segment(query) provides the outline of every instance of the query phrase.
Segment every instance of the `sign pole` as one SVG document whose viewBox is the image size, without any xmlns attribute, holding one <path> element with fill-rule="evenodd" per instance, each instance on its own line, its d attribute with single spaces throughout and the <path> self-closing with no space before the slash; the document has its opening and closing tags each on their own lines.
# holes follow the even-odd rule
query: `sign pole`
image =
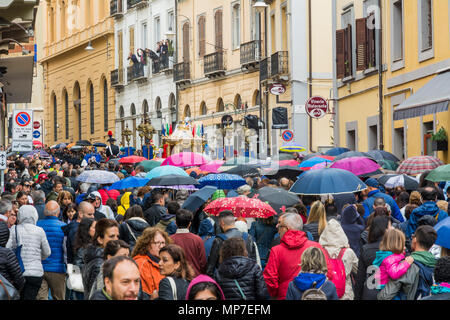
<svg viewBox="0 0 450 320">
<path fill-rule="evenodd" d="M 5 170 L 1 169 L 1 190 L 3 194 L 4 191 L 4 171 Z"/>
</svg>

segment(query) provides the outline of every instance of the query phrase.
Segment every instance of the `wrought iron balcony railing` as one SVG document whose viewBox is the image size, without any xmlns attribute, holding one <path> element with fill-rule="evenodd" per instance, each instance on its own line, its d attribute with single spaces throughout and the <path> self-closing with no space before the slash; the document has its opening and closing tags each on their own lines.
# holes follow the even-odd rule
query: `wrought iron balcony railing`
<svg viewBox="0 0 450 320">
<path fill-rule="evenodd" d="M 226 70 L 225 58 L 225 54 L 224 51 L 218 51 L 211 54 L 205 55 L 204 58 L 204 72 L 205 76 L 209 77 L 213 77 L 217 76 L 224 75 Z"/>
<path fill-rule="evenodd" d="M 110 3 L 110 16 L 115 17 L 119 17 L 123 16 L 123 11 L 124 11 L 122 7 L 122 0 L 111 0 Z"/>
<path fill-rule="evenodd" d="M 260 66 L 259 64 L 260 70 L 260 82 L 262 82 L 268 80 L 270 73 L 270 67 L 269 58 L 265 58 L 260 61 Z"/>
<path fill-rule="evenodd" d="M 120 87 L 124 85 L 124 70 L 123 68 L 121 69 L 116 69 L 112 71 L 111 72 L 111 86 L 114 87 Z"/>
<path fill-rule="evenodd" d="M 240 45 L 240 63 L 242 67 L 247 68 L 256 67 L 260 60 L 261 41 L 259 40 L 254 40 Z"/>
<path fill-rule="evenodd" d="M 183 83 L 188 82 L 191 80 L 190 71 L 190 63 L 188 62 L 180 62 L 182 63 L 175 64 L 174 67 L 174 82 L 177 83 Z"/>
<path fill-rule="evenodd" d="M 288 62 L 288 52 L 286 51 L 280 51 L 273 54 L 272 53 L 271 60 L 271 69 L 270 74 L 272 78 L 275 77 L 279 76 L 286 75 L 289 73 Z"/>
</svg>

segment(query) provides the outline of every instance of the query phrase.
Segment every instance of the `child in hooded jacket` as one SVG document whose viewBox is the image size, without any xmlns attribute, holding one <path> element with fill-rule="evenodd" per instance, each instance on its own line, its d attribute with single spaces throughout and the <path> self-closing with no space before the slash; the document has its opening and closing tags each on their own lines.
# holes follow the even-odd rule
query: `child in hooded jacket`
<svg viewBox="0 0 450 320">
<path fill-rule="evenodd" d="M 402 231 L 395 229 L 389 229 L 385 234 L 380 244 L 380 250 L 376 254 L 376 258 L 372 264 L 380 268 L 377 270 L 378 289 L 382 289 L 390 280 L 396 280 L 403 276 L 408 270 L 411 265 L 414 261 L 413 257 L 409 256 L 405 258 L 405 236 Z M 394 299 L 395 300 L 401 299 L 401 295 L 397 295 Z"/>
</svg>

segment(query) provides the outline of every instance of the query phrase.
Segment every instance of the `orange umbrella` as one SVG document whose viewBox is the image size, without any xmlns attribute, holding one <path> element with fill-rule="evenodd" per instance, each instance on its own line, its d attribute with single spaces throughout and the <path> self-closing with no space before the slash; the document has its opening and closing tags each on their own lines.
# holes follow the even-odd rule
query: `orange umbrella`
<svg viewBox="0 0 450 320">
<path fill-rule="evenodd" d="M 73 148 L 71 147 L 75 146 L 76 143 L 74 142 L 69 144 L 65 147 L 68 149 Z"/>
</svg>

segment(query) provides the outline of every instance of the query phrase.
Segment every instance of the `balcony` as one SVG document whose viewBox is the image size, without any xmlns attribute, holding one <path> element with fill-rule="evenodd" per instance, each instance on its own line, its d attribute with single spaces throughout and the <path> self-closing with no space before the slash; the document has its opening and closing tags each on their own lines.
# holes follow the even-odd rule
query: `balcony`
<svg viewBox="0 0 450 320">
<path fill-rule="evenodd" d="M 134 7 L 139 8 L 141 8 L 147 5 L 148 4 L 148 0 L 127 0 L 127 8 L 130 9 Z"/>
<path fill-rule="evenodd" d="M 112 71 L 111 72 L 111 86 L 116 89 L 119 89 L 123 87 L 124 85 L 124 70 L 123 68 L 121 69 L 116 69 Z"/>
<path fill-rule="evenodd" d="M 115 18 L 119 18 L 123 17 L 124 9 L 123 11 L 122 4 L 122 0 L 111 0 L 110 3 L 110 16 Z"/>
<path fill-rule="evenodd" d="M 254 41 L 248 42 L 240 45 L 240 60 L 241 68 L 245 69 L 249 71 L 257 71 L 258 69 L 260 57 L 260 52 L 261 40 L 255 40 Z"/>
<path fill-rule="evenodd" d="M 175 64 L 174 67 L 174 82 L 177 84 L 184 85 L 182 84 L 190 83 L 191 78 L 190 73 L 190 63 L 188 62 L 180 62 L 182 63 Z"/>
<path fill-rule="evenodd" d="M 280 51 L 273 54 L 272 53 L 271 60 L 271 70 L 270 72 L 271 78 L 278 78 L 281 76 L 285 76 L 289 74 L 288 61 L 288 52 L 286 51 Z"/>
<path fill-rule="evenodd" d="M 210 54 L 204 56 L 204 73 L 206 77 L 210 78 L 214 78 L 224 76 L 226 71 L 225 58 L 225 54 L 223 51 L 220 51 Z"/>
<path fill-rule="evenodd" d="M 152 61 L 152 72 L 153 74 L 157 74 L 163 72 L 167 73 L 173 71 L 173 62 L 168 54 L 167 56 L 162 56 L 157 59 L 153 60 Z"/>
<path fill-rule="evenodd" d="M 147 81 L 148 75 L 148 71 L 146 66 L 142 63 L 138 63 L 131 66 L 127 67 L 127 81 L 129 85 L 132 81 L 142 82 Z"/>
<path fill-rule="evenodd" d="M 270 73 L 270 69 L 269 58 L 264 58 L 266 59 L 262 59 L 259 66 L 260 70 L 260 82 L 263 82 L 268 80 Z"/>
</svg>

